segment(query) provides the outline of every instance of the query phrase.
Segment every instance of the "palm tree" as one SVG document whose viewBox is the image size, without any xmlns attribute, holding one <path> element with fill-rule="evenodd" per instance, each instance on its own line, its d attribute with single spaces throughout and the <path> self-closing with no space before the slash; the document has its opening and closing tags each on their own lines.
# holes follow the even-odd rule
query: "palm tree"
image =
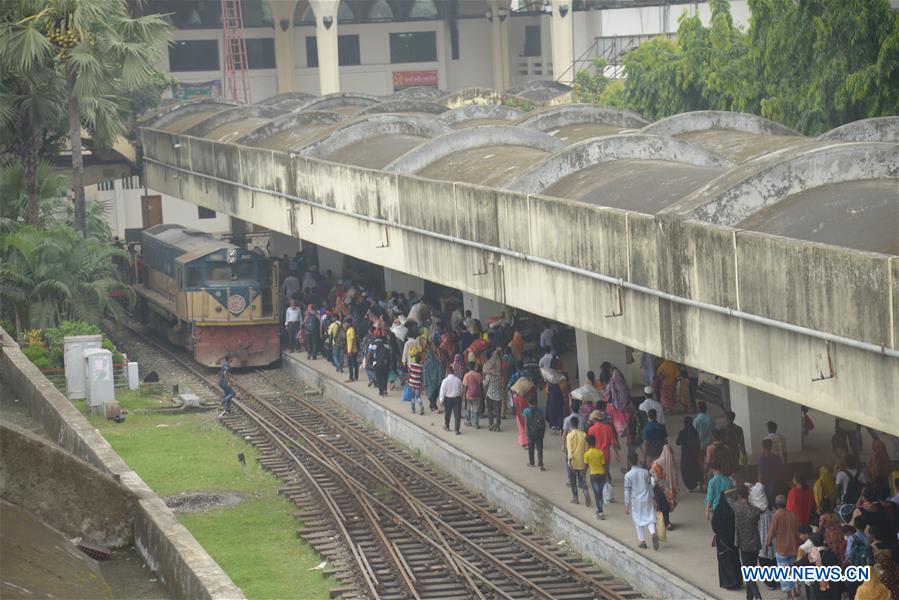
<svg viewBox="0 0 899 600">
<path fill-rule="evenodd" d="M 106 316 L 120 322 L 123 313 L 122 305 L 110 298 L 110 292 L 119 290 L 125 292 L 126 298 L 133 302 L 133 291 L 122 281 L 113 258 L 131 259 L 127 252 L 91 237 L 86 238 L 72 228 L 59 224 L 42 230 L 27 226 L 14 233 L 0 236 L 0 298 L 11 307 L 18 325 L 43 328 L 55 325 L 64 320 L 84 320 L 96 323 Z"/>
<path fill-rule="evenodd" d="M 22 74 L 35 69 L 53 74 L 54 78 L 64 80 L 69 139 L 72 156 L 72 182 L 75 210 L 75 226 L 82 234 L 86 234 L 86 222 L 81 131 L 84 126 L 98 145 L 107 145 L 126 131 L 127 93 L 155 83 L 159 75 L 155 68 L 162 49 L 169 39 L 171 27 L 159 14 L 131 18 L 125 0 L 7 0 L 2 13 L 4 20 L 0 24 L 0 65 L 9 65 Z"/>
<path fill-rule="evenodd" d="M 43 161 L 38 162 L 32 173 L 28 173 L 21 160 L 15 159 L 6 166 L 0 169 L 0 233 L 12 232 L 22 226 L 23 220 L 30 225 L 39 226 L 53 218 L 65 214 L 65 205 L 61 200 L 66 194 L 66 184 L 64 175 L 52 173 L 50 165 Z"/>
</svg>

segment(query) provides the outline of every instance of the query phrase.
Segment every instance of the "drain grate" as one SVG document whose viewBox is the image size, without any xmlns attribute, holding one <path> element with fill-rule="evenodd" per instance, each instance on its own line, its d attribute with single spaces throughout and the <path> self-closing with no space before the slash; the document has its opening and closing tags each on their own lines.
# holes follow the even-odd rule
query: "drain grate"
<svg viewBox="0 0 899 600">
<path fill-rule="evenodd" d="M 111 551 L 107 548 L 85 542 L 81 542 L 76 546 L 84 553 L 91 558 L 97 561 L 106 561 L 111 559 Z"/>
</svg>

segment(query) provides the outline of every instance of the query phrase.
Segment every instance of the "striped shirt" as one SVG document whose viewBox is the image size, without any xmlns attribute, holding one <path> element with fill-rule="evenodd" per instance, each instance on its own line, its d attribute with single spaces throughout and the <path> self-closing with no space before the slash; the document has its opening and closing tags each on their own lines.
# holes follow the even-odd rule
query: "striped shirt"
<svg viewBox="0 0 899 600">
<path fill-rule="evenodd" d="M 421 388 L 422 365 L 421 364 L 410 359 L 408 363 L 408 372 L 407 385 L 414 390 L 420 390 Z"/>
</svg>

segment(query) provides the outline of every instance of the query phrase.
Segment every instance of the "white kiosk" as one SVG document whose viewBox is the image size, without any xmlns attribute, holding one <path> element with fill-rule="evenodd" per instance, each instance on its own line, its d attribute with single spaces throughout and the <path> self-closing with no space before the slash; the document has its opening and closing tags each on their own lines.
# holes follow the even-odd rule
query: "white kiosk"
<svg viewBox="0 0 899 600">
<path fill-rule="evenodd" d="M 102 344 L 101 334 L 95 335 L 69 336 L 64 337 L 64 366 L 66 382 L 67 395 L 70 400 L 86 398 L 85 371 L 83 364 L 83 355 L 86 350 L 93 349 L 100 349 Z"/>
<path fill-rule="evenodd" d="M 108 349 L 87 349 L 83 354 L 84 376 L 86 384 L 86 394 L 87 404 L 90 409 L 91 414 L 100 414 L 105 415 L 105 405 L 115 401 L 114 378 L 114 371 L 112 354 Z"/>
</svg>

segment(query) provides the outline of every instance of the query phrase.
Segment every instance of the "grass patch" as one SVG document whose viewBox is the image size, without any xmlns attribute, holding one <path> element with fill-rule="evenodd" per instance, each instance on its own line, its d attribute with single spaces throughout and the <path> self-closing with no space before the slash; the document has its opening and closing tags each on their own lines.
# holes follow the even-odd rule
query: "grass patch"
<svg viewBox="0 0 899 600">
<path fill-rule="evenodd" d="M 308 571 L 321 561 L 317 558 L 310 562 L 309 557 L 314 556 L 309 548 L 299 542 L 294 532 L 296 528 L 292 513 L 294 507 L 278 496 L 246 500 L 230 509 L 178 515 L 181 521 L 249 598 L 326 598 L 333 582 L 324 578 L 321 571 Z M 274 522 L 290 523 L 294 526 L 272 527 Z"/>
<path fill-rule="evenodd" d="M 292 516 L 296 506 L 277 494 L 280 481 L 257 464 L 258 450 L 219 426 L 214 412 L 196 413 L 142 413 L 130 412 L 123 423 L 116 423 L 99 416 L 88 416 L 88 420 L 97 428 L 125 461 L 159 496 L 198 491 L 230 491 L 252 495 L 234 507 L 203 512 L 177 514 L 179 519 L 250 599 L 328 598 L 328 590 L 335 585 L 318 571 L 308 571 L 322 560 L 308 545 L 299 541 L 294 533 L 300 523 Z M 135 392 L 120 392 L 117 396 L 120 405 L 131 410 L 167 405 L 165 398 L 141 396 Z M 247 467 L 245 475 L 237 459 L 237 453 L 245 453 Z M 86 408 L 82 400 L 74 404 L 83 412 Z"/>
</svg>

